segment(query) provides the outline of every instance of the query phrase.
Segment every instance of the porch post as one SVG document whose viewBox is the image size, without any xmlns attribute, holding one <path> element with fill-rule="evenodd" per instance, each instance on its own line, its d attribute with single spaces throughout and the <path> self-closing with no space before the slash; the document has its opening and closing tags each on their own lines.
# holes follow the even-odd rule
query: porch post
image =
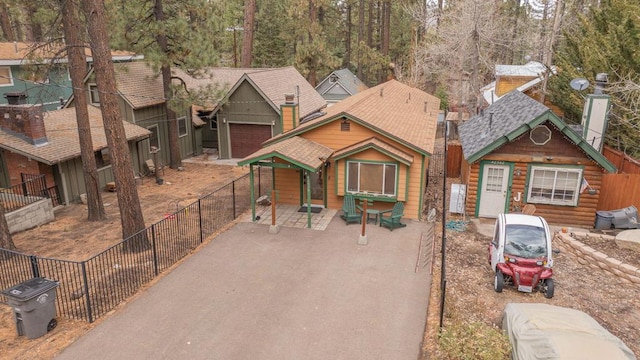
<svg viewBox="0 0 640 360">
<path fill-rule="evenodd" d="M 251 163 L 250 163 L 250 171 L 249 175 L 250 179 L 250 195 L 252 214 L 252 221 L 255 222 L 256 220 L 256 210 L 255 203 L 254 184 L 253 164 Z"/>
<path fill-rule="evenodd" d="M 307 187 L 307 217 L 308 215 L 307 226 L 309 228 L 311 228 L 311 186 L 309 173 L 310 172 L 305 170 L 305 174 Z"/>
</svg>

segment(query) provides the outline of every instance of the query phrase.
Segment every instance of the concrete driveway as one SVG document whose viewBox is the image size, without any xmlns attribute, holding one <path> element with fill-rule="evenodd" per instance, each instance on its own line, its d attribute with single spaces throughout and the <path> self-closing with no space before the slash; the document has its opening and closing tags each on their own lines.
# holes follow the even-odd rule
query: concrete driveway
<svg viewBox="0 0 640 360">
<path fill-rule="evenodd" d="M 427 223 L 409 222 L 407 227 L 390 231 L 371 224 L 367 226 L 368 245 L 357 245 L 361 226 L 356 224 L 347 226 L 339 217 L 334 217 L 325 231 L 281 227 L 279 234 L 270 234 L 268 225 L 240 223 L 211 241 L 152 286 L 105 320 L 58 355 L 57 359 L 305 359 L 417 359 L 420 353 L 431 281 L 428 266 L 415 272 L 421 233 L 427 228 Z"/>
</svg>

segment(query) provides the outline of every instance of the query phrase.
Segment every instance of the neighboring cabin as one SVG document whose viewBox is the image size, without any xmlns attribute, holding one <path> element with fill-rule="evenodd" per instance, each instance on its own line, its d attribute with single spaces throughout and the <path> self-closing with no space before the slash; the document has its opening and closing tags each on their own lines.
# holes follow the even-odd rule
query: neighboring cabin
<svg viewBox="0 0 640 360">
<path fill-rule="evenodd" d="M 38 104 L 43 105 L 45 111 L 60 109 L 73 92 L 66 59 L 60 59 L 52 65 L 52 59 L 59 49 L 48 45 L 31 53 L 30 49 L 39 44 L 18 42 L 0 42 L 0 104 Z M 142 58 L 132 53 L 123 51 L 112 51 L 112 61 L 117 62 L 126 62 Z M 87 71 L 91 65 L 92 61 L 90 49 L 86 48 L 85 52 L 88 60 Z"/>
<path fill-rule="evenodd" d="M 55 205 L 80 201 L 80 194 L 86 193 L 77 127 L 75 109 L 71 108 L 46 112 L 42 112 L 42 106 L 26 104 L 24 105 L 0 105 L 0 187 L 5 188 L 22 183 L 22 174 L 31 175 L 45 174 L 46 190 L 50 190 L 50 197 L 60 200 Z M 101 188 L 114 179 L 100 110 L 89 106 L 89 116 L 94 151 L 99 177 L 98 181 Z M 150 134 L 146 129 L 123 121 L 128 144 L 133 160 L 134 166 L 138 166 L 139 153 Z"/>
<path fill-rule="evenodd" d="M 143 62 L 115 63 L 115 69 L 118 103 L 123 120 L 149 130 L 150 134 L 148 141 L 143 142 L 137 154 L 138 159 L 134 159 L 134 164 L 144 164 L 144 160 L 153 158 L 150 149 L 152 145 L 158 149 L 158 161 L 163 165 L 169 164 L 169 148 L 168 123 L 162 81 L 159 72 L 154 71 L 150 66 Z M 192 121 L 190 109 L 186 109 L 183 113 L 176 113 L 181 157 L 184 158 L 202 153 L 202 146 L 199 140 L 201 128 L 203 124 L 199 119 Z M 89 107 L 100 108 L 100 95 L 97 89 L 94 70 L 93 69 L 85 79 Z M 66 106 L 72 108 L 75 104 L 72 96 Z M 140 165 L 134 169 L 139 172 L 145 172 L 144 168 Z"/>
<path fill-rule="evenodd" d="M 326 107 L 326 102 L 294 67 L 269 69 L 217 69 L 203 70 L 207 77 L 186 81 L 188 88 L 195 89 L 210 84 L 214 84 L 226 91 L 221 101 L 212 101 L 213 107 L 206 117 L 207 123 L 202 136 L 204 148 L 216 146 L 220 159 L 242 158 L 259 149 L 263 141 L 281 133 L 285 127 L 295 126 L 309 116 L 319 116 L 322 109 Z M 284 124 L 282 109 L 286 94 L 293 95 L 297 104 L 295 117 L 287 120 L 296 122 L 296 124 Z"/>
<path fill-rule="evenodd" d="M 316 90 L 327 102 L 328 106 L 331 106 L 340 101 L 367 89 L 369 87 L 365 84 L 347 68 L 334 71 L 324 79 L 316 86 Z"/>
<path fill-rule="evenodd" d="M 480 89 L 486 104 L 491 105 L 513 90 L 518 90 L 534 99 L 540 100 L 541 97 L 543 81 L 549 70 L 544 64 L 536 61 L 530 61 L 526 64 L 522 65 L 503 65 L 499 64 L 495 66 L 495 81 L 487 85 Z M 563 112 L 556 106 L 550 103 L 546 97 L 544 105 L 554 111 L 559 117 L 563 117 Z M 551 73 L 547 74 L 552 77 L 555 72 L 555 67 L 551 66 Z"/>
<path fill-rule="evenodd" d="M 341 209 L 345 193 L 353 193 L 359 198 L 372 200 L 374 209 L 390 209 L 397 200 L 405 204 L 405 218 L 421 219 L 429 160 L 434 149 L 436 126 L 440 100 L 422 91 L 403 84 L 394 79 L 350 97 L 328 108 L 325 115 L 300 123 L 296 117 L 284 121 L 284 133 L 267 140 L 261 149 L 240 161 L 239 165 L 273 166 L 275 175 L 274 184 L 279 203 L 299 205 L 309 203 L 333 209 Z M 282 106 L 296 107 L 295 98 Z M 296 111 L 282 111 L 289 116 L 294 115 Z"/>
<path fill-rule="evenodd" d="M 589 227 L 593 226 L 596 208 L 600 196 L 606 196 L 599 191 L 604 173 L 615 173 L 617 168 L 547 107 L 519 91 L 515 90 L 503 96 L 482 112 L 465 123 L 459 129 L 464 158 L 462 171 L 463 181 L 467 186 L 466 212 L 474 216 L 494 218 L 500 213 L 518 211 L 525 204 L 534 204 L 537 209 L 536 214 L 543 216 L 551 223 L 563 223 Z"/>
</svg>

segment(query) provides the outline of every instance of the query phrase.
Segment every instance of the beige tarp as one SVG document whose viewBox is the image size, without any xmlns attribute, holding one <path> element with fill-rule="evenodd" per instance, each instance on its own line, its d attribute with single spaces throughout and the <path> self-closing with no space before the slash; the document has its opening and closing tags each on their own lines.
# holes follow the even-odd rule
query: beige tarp
<svg viewBox="0 0 640 360">
<path fill-rule="evenodd" d="M 528 303 L 508 303 L 503 314 L 503 329 L 510 338 L 513 349 L 513 360 L 567 359 L 584 360 L 594 359 L 623 360 L 635 360 L 636 356 L 632 352 L 623 342 L 608 331 L 586 313 L 573 309 L 544 304 Z"/>
</svg>

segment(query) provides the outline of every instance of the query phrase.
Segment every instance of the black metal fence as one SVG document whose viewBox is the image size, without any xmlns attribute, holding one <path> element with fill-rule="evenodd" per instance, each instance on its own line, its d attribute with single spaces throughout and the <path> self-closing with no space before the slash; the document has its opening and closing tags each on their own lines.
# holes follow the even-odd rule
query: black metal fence
<svg viewBox="0 0 640 360">
<path fill-rule="evenodd" d="M 0 249 L 0 288 L 5 289 L 34 277 L 42 276 L 59 282 L 56 305 L 59 314 L 68 318 L 79 319 L 92 322 L 105 314 L 137 291 L 143 285 L 190 253 L 202 243 L 204 239 L 221 230 L 228 224 L 250 208 L 250 180 L 248 174 L 237 179 L 171 214 L 137 234 L 119 243 L 84 261 L 71 261 L 41 257 Z M 271 168 L 259 168 L 254 168 L 254 192 L 257 197 L 268 192 L 272 187 L 273 181 Z M 6 299 L 0 294 L 0 302 L 6 303 Z"/>
<path fill-rule="evenodd" d="M 0 192 L 0 200 L 3 204 L 6 212 L 11 212 L 21 208 L 44 198 L 51 198 L 54 207 L 60 205 L 60 198 L 58 194 L 56 186 L 48 187 L 46 183 L 46 179 L 44 174 L 35 175 L 21 173 L 21 183 L 2 190 Z"/>
</svg>

